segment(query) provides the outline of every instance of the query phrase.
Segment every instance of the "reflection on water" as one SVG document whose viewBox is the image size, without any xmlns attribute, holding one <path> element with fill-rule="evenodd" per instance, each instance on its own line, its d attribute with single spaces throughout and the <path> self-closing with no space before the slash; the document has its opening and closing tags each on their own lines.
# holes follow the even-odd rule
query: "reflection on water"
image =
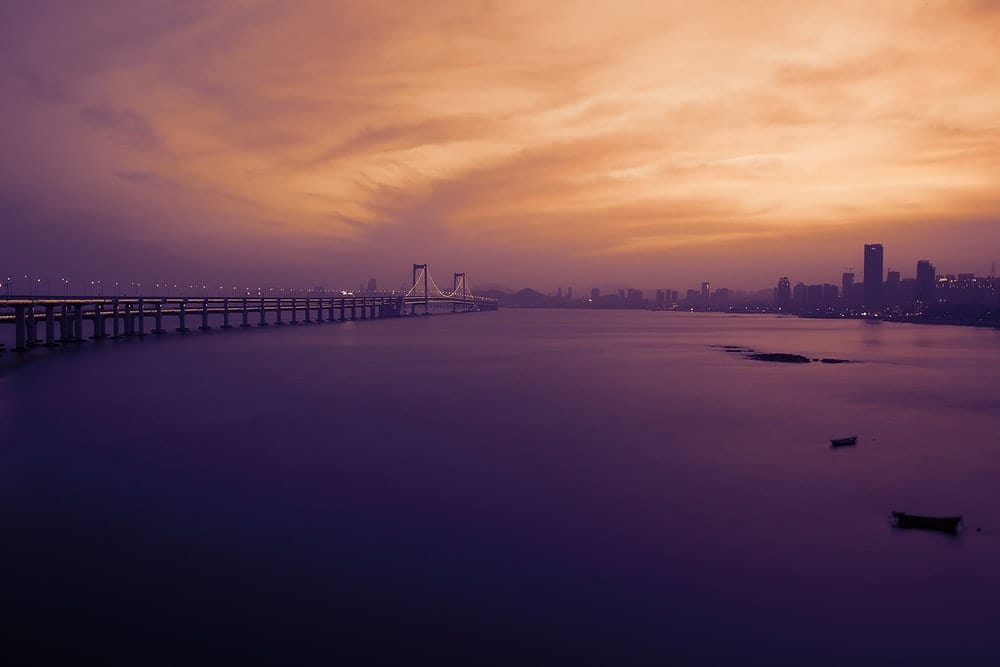
<svg viewBox="0 0 1000 667">
<path fill-rule="evenodd" d="M 7 366 L 0 388 L 5 588 L 22 611 L 19 634 L 84 655 L 112 650 L 128 656 L 280 656 L 293 663 L 317 652 L 334 662 L 356 653 L 474 664 L 557 663 L 730 663 L 756 657 L 785 665 L 877 657 L 930 665 L 996 655 L 992 631 L 1000 562 L 996 369 L 1000 360 L 1000 337 L 989 330 L 770 317 L 638 312 L 504 311 L 492 313 L 134 340 Z M 892 510 L 931 515 L 963 515 L 971 528 L 958 537 L 890 527 Z M 712 345 L 856 360 L 854 364 L 775 364 L 748 360 Z M 857 447 L 833 450 L 829 439 L 856 433 Z"/>
</svg>

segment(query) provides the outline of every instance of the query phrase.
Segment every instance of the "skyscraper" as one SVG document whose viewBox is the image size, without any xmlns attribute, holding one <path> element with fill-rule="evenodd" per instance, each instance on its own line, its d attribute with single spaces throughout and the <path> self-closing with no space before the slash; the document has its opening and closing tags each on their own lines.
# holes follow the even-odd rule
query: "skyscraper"
<svg viewBox="0 0 1000 667">
<path fill-rule="evenodd" d="M 916 272 L 916 287 L 917 289 L 916 298 L 921 301 L 926 302 L 930 301 L 932 296 L 936 277 L 936 270 L 934 265 L 927 259 L 917 261 Z"/>
<path fill-rule="evenodd" d="M 778 307 L 783 310 L 787 310 L 790 308 L 792 299 L 791 292 L 791 285 L 788 277 L 781 277 L 778 282 L 776 293 L 776 299 Z"/>
<path fill-rule="evenodd" d="M 846 303 L 851 303 L 854 284 L 854 280 L 855 274 L 852 272 L 844 272 L 842 275 L 841 298 Z"/>
<path fill-rule="evenodd" d="M 882 305 L 883 271 L 883 244 L 865 244 L 864 249 L 864 307 L 870 312 L 878 311 Z"/>
</svg>

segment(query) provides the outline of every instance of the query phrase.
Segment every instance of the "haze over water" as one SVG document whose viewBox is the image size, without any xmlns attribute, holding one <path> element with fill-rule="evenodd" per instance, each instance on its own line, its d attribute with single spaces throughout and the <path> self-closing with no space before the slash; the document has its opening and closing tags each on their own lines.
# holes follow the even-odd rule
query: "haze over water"
<svg viewBox="0 0 1000 667">
<path fill-rule="evenodd" d="M 929 665 L 994 659 L 1000 552 L 996 368 L 1000 367 L 1000 331 L 829 320 L 634 311 L 503 311 L 492 313 L 167 336 L 0 357 L 0 471 L 5 595 L 22 613 L 14 635 L 79 656 L 126 657 L 142 662 L 194 657 L 385 658 L 478 664 L 733 664 L 757 657 L 778 664 L 821 664 L 861 658 Z M 964 515 L 968 527 L 959 537 L 893 529 L 889 511 Z M 850 359 L 860 363 L 789 365 L 751 361 L 714 345 Z M 857 448 L 830 450 L 829 439 L 857 433 Z"/>
</svg>

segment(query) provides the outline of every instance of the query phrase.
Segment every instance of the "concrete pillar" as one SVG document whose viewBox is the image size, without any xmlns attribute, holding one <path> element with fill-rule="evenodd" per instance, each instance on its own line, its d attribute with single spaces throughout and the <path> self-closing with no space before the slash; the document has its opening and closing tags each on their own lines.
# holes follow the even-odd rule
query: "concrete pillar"
<svg viewBox="0 0 1000 667">
<path fill-rule="evenodd" d="M 250 327 L 248 316 L 248 299 L 243 297 L 242 302 L 242 319 L 241 328 L 246 328 Z"/>
<path fill-rule="evenodd" d="M 69 308 L 68 304 L 64 303 L 61 305 L 60 328 L 60 339 L 63 343 L 72 341 L 72 323 L 69 314 Z"/>
<path fill-rule="evenodd" d="M 26 311 L 26 305 L 18 303 L 15 307 L 15 343 L 14 352 L 23 352 L 27 351 L 27 347 L 26 334 L 27 330 Z"/>
<path fill-rule="evenodd" d="M 57 345 L 56 340 L 56 307 L 54 303 L 47 303 L 45 306 L 45 344 L 49 347 L 54 347 Z"/>
<path fill-rule="evenodd" d="M 265 299 L 261 297 L 259 308 L 259 321 L 258 326 L 263 327 L 268 325 L 266 320 L 265 309 Z"/>
<path fill-rule="evenodd" d="M 292 299 L 291 314 L 291 324 L 295 325 L 299 324 L 297 316 L 297 299 L 293 297 Z"/>
<path fill-rule="evenodd" d="M 203 299 L 201 314 L 201 325 L 198 330 L 205 331 L 210 330 L 211 328 L 208 323 L 208 298 Z"/>
<path fill-rule="evenodd" d="M 166 333 L 162 325 L 162 308 L 163 302 L 162 300 L 156 304 L 155 315 L 155 328 L 152 333 L 158 335 L 162 335 Z"/>
<path fill-rule="evenodd" d="M 103 304 L 99 303 L 94 303 L 94 312 L 93 325 L 94 331 L 91 337 L 96 340 L 105 338 L 105 319 L 103 315 Z"/>
<path fill-rule="evenodd" d="M 344 321 L 346 318 L 346 297 L 341 296 L 339 301 L 340 305 L 340 321 Z"/>
<path fill-rule="evenodd" d="M 352 296 L 351 301 L 351 320 L 357 320 L 357 298 Z"/>
<path fill-rule="evenodd" d="M 187 298 L 180 300 L 179 307 L 179 325 L 176 329 L 177 332 L 185 333 L 190 331 L 186 326 L 186 310 Z"/>
<path fill-rule="evenodd" d="M 118 299 L 114 298 L 112 301 L 112 338 L 117 339 L 121 338 L 120 327 L 120 304 Z"/>
<path fill-rule="evenodd" d="M 75 333 L 74 342 L 86 342 L 83 335 L 84 331 L 83 322 L 84 322 L 83 315 L 83 303 L 75 303 Z"/>
<path fill-rule="evenodd" d="M 124 328 L 126 337 L 132 337 L 135 333 L 134 328 L 133 309 L 133 305 L 130 301 L 125 304 L 124 317 Z"/>
<path fill-rule="evenodd" d="M 278 326 L 282 326 L 285 324 L 282 320 L 282 309 L 283 307 L 281 302 L 281 298 L 278 298 L 276 302 L 277 303 L 276 320 L 275 324 Z"/>
<path fill-rule="evenodd" d="M 223 323 L 221 328 L 226 329 L 232 328 L 229 322 L 230 311 L 229 308 L 229 298 L 225 298 L 223 301 Z"/>
<path fill-rule="evenodd" d="M 335 321 L 335 314 L 334 299 L 332 298 L 329 300 L 328 321 L 333 322 Z"/>
<path fill-rule="evenodd" d="M 322 299 L 318 299 L 317 301 L 315 322 L 323 322 L 323 304 Z"/>
<path fill-rule="evenodd" d="M 143 299 L 139 299 L 137 303 L 137 314 L 136 318 L 137 324 L 137 328 L 136 335 L 141 336 L 145 336 L 144 325 L 144 303 Z"/>
<path fill-rule="evenodd" d="M 37 325 L 35 315 L 35 306 L 33 303 L 28 306 L 26 319 L 27 333 L 27 346 L 32 347 L 38 345 L 37 334 Z"/>
</svg>

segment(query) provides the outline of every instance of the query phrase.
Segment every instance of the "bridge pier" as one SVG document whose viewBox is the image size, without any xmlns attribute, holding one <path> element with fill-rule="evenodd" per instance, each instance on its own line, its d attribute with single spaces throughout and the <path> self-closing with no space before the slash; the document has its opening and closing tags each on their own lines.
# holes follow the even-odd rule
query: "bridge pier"
<svg viewBox="0 0 1000 667">
<path fill-rule="evenodd" d="M 282 309 L 281 298 L 278 298 L 276 303 L 277 303 L 276 319 L 275 326 L 283 326 L 284 324 L 282 317 Z"/>
<path fill-rule="evenodd" d="M 137 327 L 136 335 L 141 336 L 145 336 L 146 334 L 144 328 L 144 300 L 140 298 L 137 302 L 136 329 Z"/>
<path fill-rule="evenodd" d="M 307 324 L 312 322 L 310 315 L 310 299 L 307 297 L 305 300 L 305 307 L 303 323 Z"/>
<path fill-rule="evenodd" d="M 357 319 L 357 312 L 356 308 L 357 304 L 357 298 L 352 296 L 351 301 L 351 319 L 352 321 Z"/>
<path fill-rule="evenodd" d="M 186 310 L 187 298 L 181 300 L 179 304 L 179 321 L 178 326 L 176 329 L 177 332 L 184 333 L 189 332 L 189 328 L 186 327 Z"/>
<path fill-rule="evenodd" d="M 291 301 L 291 325 L 298 325 L 299 323 L 297 316 L 297 299 L 293 297 Z"/>
<path fill-rule="evenodd" d="M 83 325 L 84 321 L 83 314 L 83 304 L 81 303 L 74 304 L 75 315 L 74 319 L 75 321 L 74 342 L 85 342 Z"/>
<path fill-rule="evenodd" d="M 340 298 L 340 322 L 344 321 L 346 318 L 346 299 L 343 295 Z"/>
<path fill-rule="evenodd" d="M 208 299 L 204 298 L 202 303 L 201 316 L 201 325 L 198 330 L 205 331 L 210 330 L 211 328 L 208 323 Z"/>
<path fill-rule="evenodd" d="M 54 347 L 59 344 L 56 342 L 56 307 L 54 303 L 47 303 L 45 306 L 45 343 L 46 347 Z"/>
<path fill-rule="evenodd" d="M 103 304 L 95 302 L 94 306 L 93 329 L 92 339 L 96 340 L 100 340 L 106 337 L 105 332 L 105 319 L 103 315 Z"/>
<path fill-rule="evenodd" d="M 223 301 L 223 323 L 221 327 L 223 329 L 228 329 L 232 328 L 229 322 L 230 311 L 229 308 L 229 299 L 225 298 Z"/>
<path fill-rule="evenodd" d="M 248 299 L 243 297 L 242 302 L 242 319 L 241 328 L 249 328 L 250 326 L 248 316 Z"/>
<path fill-rule="evenodd" d="M 27 331 L 27 346 L 30 348 L 38 345 L 37 328 L 37 324 L 35 316 L 35 306 L 33 303 L 28 306 L 26 321 Z"/>
<path fill-rule="evenodd" d="M 317 299 L 316 314 L 315 322 L 319 323 L 323 322 L 323 312 L 322 299 Z"/>
<path fill-rule="evenodd" d="M 162 300 L 156 304 L 155 315 L 155 327 L 152 333 L 158 335 L 162 335 L 166 333 L 162 325 L 162 306 L 163 302 Z"/>
<path fill-rule="evenodd" d="M 121 338 L 120 329 L 120 304 L 118 299 L 114 298 L 112 301 L 112 339 L 117 339 Z"/>
<path fill-rule="evenodd" d="M 135 335 L 133 313 L 133 304 L 130 302 L 126 302 L 124 309 L 124 335 L 127 337 L 131 337 Z"/>
<path fill-rule="evenodd" d="M 60 341 L 63 343 L 70 342 L 72 337 L 71 334 L 71 321 L 69 315 L 69 307 L 67 303 L 63 303 L 61 306 L 60 325 Z"/>
<path fill-rule="evenodd" d="M 328 319 L 329 322 L 335 322 L 335 311 L 334 300 L 332 297 L 329 302 Z"/>
<path fill-rule="evenodd" d="M 267 326 L 269 324 L 266 322 L 265 309 L 265 299 L 261 297 L 260 301 L 259 312 L 259 321 L 258 326 L 263 327 Z"/>
<path fill-rule="evenodd" d="M 27 352 L 26 335 L 27 326 L 26 315 L 26 306 L 18 303 L 15 307 L 15 343 L 14 352 Z"/>
</svg>

